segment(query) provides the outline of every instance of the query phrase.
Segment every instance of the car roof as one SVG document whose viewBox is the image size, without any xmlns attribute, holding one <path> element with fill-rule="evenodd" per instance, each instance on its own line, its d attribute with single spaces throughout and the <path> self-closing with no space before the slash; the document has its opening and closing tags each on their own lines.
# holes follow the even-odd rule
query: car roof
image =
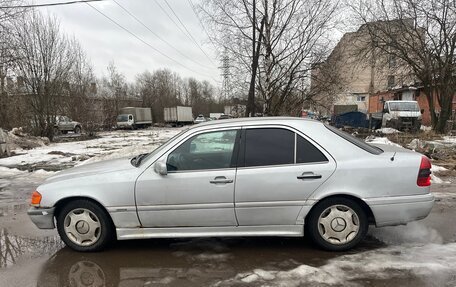
<svg viewBox="0 0 456 287">
<path fill-rule="evenodd" d="M 251 117 L 249 118 L 236 118 L 219 120 L 206 122 L 197 125 L 191 128 L 209 127 L 212 128 L 227 126 L 247 124 L 277 124 L 281 123 L 282 124 L 286 122 L 293 121 L 321 123 L 321 122 L 311 119 L 295 117 Z"/>
</svg>

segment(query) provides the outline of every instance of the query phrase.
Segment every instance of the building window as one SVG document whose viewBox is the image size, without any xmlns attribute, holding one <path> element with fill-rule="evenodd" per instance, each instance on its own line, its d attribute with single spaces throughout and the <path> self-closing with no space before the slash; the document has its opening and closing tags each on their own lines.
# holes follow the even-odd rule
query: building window
<svg viewBox="0 0 456 287">
<path fill-rule="evenodd" d="M 386 87 L 390 88 L 394 86 L 395 84 L 395 76 L 393 75 L 389 75 L 387 79 L 387 83 L 388 81 L 387 85 L 389 85 Z"/>
<path fill-rule="evenodd" d="M 394 55 L 389 55 L 389 59 L 388 60 L 389 64 L 389 68 L 396 68 L 397 63 L 396 58 L 396 56 Z"/>
<path fill-rule="evenodd" d="M 365 102 L 366 100 L 366 96 L 357 96 L 357 101 L 360 102 Z"/>
</svg>

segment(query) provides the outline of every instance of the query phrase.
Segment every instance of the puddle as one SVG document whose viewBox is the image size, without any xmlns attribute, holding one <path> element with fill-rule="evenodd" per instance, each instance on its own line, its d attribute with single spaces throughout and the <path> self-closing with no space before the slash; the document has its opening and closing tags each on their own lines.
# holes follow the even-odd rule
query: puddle
<svg viewBox="0 0 456 287">
<path fill-rule="evenodd" d="M 8 230 L 3 228 L 4 229 L 0 229 L 0 268 L 4 268 L 9 267 L 19 262 L 28 258 L 33 258 L 40 257 L 47 254 L 52 254 L 63 247 L 63 242 L 57 237 L 47 237 L 41 238 L 25 237 L 9 234 Z"/>
</svg>

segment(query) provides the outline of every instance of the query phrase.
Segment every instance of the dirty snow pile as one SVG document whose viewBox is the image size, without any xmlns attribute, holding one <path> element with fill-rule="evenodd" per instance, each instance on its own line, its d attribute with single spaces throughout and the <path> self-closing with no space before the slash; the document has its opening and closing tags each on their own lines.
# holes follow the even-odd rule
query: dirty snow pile
<svg viewBox="0 0 456 287">
<path fill-rule="evenodd" d="M 445 181 L 441 179 L 437 176 L 435 174 L 436 172 L 447 171 L 447 169 L 443 167 L 433 164 L 432 163 L 431 170 L 431 182 L 437 184 L 447 184 L 451 183 L 449 181 Z"/>
<path fill-rule="evenodd" d="M 321 266 L 312 266 L 303 264 L 291 270 L 283 271 L 255 269 L 250 272 L 237 274 L 234 278 L 219 282 L 215 285 L 222 286 L 240 283 L 255 283 L 255 285 L 278 286 L 310 286 L 314 285 L 361 286 L 365 285 L 355 282 L 362 280 L 370 280 L 374 279 L 385 280 L 393 278 L 406 279 L 412 274 L 424 281 L 429 280 L 429 285 L 435 286 L 442 286 L 453 277 L 456 269 L 456 242 L 444 245 L 436 244 L 395 246 L 349 255 L 344 255 L 334 259 L 328 260 L 326 264 Z M 435 285 L 437 279 L 441 284 Z"/>
<path fill-rule="evenodd" d="M 92 140 L 56 143 L 41 146 L 31 149 L 25 149 L 17 148 L 13 151 L 17 154 L 11 157 L 0 159 L 0 166 L 33 170 L 38 169 L 59 170 L 86 163 L 100 160 L 132 156 L 142 153 L 150 152 L 156 148 L 165 141 L 181 131 L 179 128 L 152 128 L 150 129 L 131 131 L 121 131 L 103 132 L 98 135 L 101 137 Z"/>
<path fill-rule="evenodd" d="M 390 145 L 398 147 L 402 147 L 402 146 L 391 141 L 388 138 L 384 137 L 367 137 L 365 141 L 370 144 L 381 144 Z"/>
<path fill-rule="evenodd" d="M 402 133 L 398 130 L 393 128 L 381 128 L 374 131 L 377 133 L 390 134 Z"/>
<path fill-rule="evenodd" d="M 364 282 L 375 280 L 386 280 L 397 279 L 408 280 L 415 277 L 426 286 L 454 286 L 444 284 L 453 280 L 456 267 L 456 242 L 442 244 L 442 239 L 438 232 L 419 223 L 412 223 L 406 226 L 375 229 L 372 236 L 390 245 L 385 247 L 367 251 L 344 255 L 328 260 L 322 265 L 318 266 L 298 263 L 295 267 L 289 270 L 270 270 L 266 268 L 260 268 L 238 274 L 232 278 L 218 282 L 215 286 L 231 286 L 241 284 L 252 284 L 259 286 L 365 286 Z"/>
</svg>

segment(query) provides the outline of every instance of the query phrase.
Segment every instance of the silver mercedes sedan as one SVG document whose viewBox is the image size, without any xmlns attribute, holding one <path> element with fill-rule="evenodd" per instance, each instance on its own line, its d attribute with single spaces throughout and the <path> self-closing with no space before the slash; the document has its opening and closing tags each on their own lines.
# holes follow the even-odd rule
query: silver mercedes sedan
<svg viewBox="0 0 456 287">
<path fill-rule="evenodd" d="M 295 118 L 275 117 L 264 118 L 236 119 L 203 123 L 183 131 L 149 154 L 83 165 L 61 172 L 45 181 L 32 195 L 32 206 L 28 213 L 31 219 L 39 228 L 51 229 L 56 227 L 65 244 L 77 251 L 94 251 L 103 249 L 114 240 L 157 238 L 230 236 L 285 236 L 302 237 L 305 233 L 321 248 L 337 251 L 346 250 L 355 246 L 365 237 L 369 225 L 381 226 L 398 225 L 424 218 L 430 213 L 435 199 L 430 192 L 430 162 L 428 158 L 416 152 L 388 145 L 370 145 L 335 128 L 317 121 Z"/>
</svg>

